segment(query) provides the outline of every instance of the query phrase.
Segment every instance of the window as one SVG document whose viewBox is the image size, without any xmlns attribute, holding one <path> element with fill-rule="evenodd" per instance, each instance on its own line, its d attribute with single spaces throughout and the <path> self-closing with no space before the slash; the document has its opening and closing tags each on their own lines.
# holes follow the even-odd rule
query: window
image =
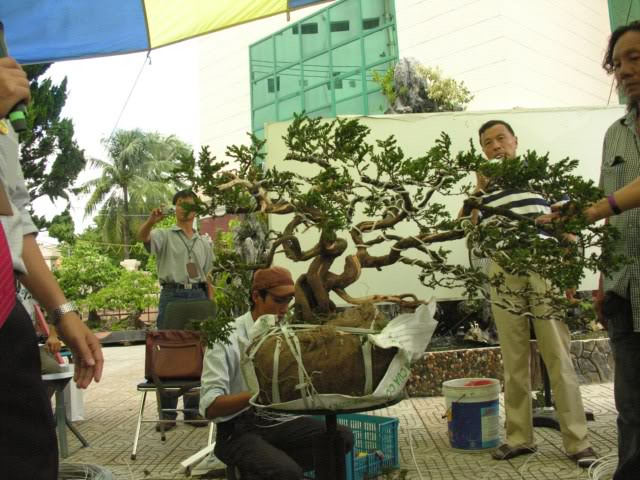
<svg viewBox="0 0 640 480">
<path fill-rule="evenodd" d="M 349 31 L 349 22 L 348 20 L 346 21 L 339 21 L 331 22 L 331 32 L 342 32 Z"/>
<path fill-rule="evenodd" d="M 268 82 L 268 92 L 271 93 L 275 93 L 276 87 L 275 89 L 274 83 L 274 79 L 269 77 Z M 279 75 L 276 79 L 277 86 L 277 90 L 280 91 L 280 79 Z"/>
<path fill-rule="evenodd" d="M 316 23 L 307 23 L 305 24 L 301 24 L 301 28 L 300 29 L 302 34 L 317 34 L 318 32 L 318 24 Z M 298 26 L 297 24 L 292 27 L 292 32 L 294 35 L 298 34 L 299 30 Z"/>
<path fill-rule="evenodd" d="M 343 83 L 342 79 L 334 79 L 333 84 L 333 88 L 337 90 L 338 89 L 342 89 L 343 87 Z M 335 77 L 339 76 L 341 72 L 335 72 L 334 70 L 333 75 Z"/>
<path fill-rule="evenodd" d="M 376 28 L 380 26 L 380 21 L 379 17 L 375 18 L 364 19 L 363 22 L 363 30 L 368 30 Z"/>
<path fill-rule="evenodd" d="M 291 119 L 295 113 L 306 111 L 308 115 L 329 117 L 342 114 L 378 114 L 386 110 L 386 100 L 380 90 L 380 86 L 371 79 L 373 71 L 385 72 L 388 67 L 394 65 L 398 58 L 398 50 L 395 13 L 396 0 L 337 0 L 326 7 L 256 42 L 250 49 L 251 100 L 254 132 L 264 137 L 264 124 L 276 121 L 285 121 Z"/>
</svg>

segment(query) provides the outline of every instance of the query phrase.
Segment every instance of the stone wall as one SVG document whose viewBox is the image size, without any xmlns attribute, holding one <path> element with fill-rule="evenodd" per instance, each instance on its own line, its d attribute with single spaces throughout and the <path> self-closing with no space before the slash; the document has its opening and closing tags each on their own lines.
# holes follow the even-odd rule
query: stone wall
<svg viewBox="0 0 640 480">
<path fill-rule="evenodd" d="M 502 358 L 499 347 L 486 348 L 441 351 L 425 353 L 422 359 L 414 364 L 411 375 L 406 386 L 409 395 L 413 397 L 430 396 L 442 396 L 442 382 L 449 380 L 459 378 L 486 377 L 504 380 Z M 580 384 L 587 384 L 613 382 L 614 365 L 608 338 L 593 340 L 574 340 L 571 345 L 571 356 Z M 532 385 L 534 390 L 542 389 L 542 383 L 537 350 L 537 343 L 534 339 L 531 343 L 531 365 Z"/>
</svg>

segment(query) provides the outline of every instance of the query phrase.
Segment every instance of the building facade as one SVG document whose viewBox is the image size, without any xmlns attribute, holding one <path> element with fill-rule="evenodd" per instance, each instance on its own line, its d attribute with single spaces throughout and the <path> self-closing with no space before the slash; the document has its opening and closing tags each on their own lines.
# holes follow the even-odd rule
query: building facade
<svg viewBox="0 0 640 480">
<path fill-rule="evenodd" d="M 248 142 L 247 131 L 261 134 L 265 122 L 286 118 L 299 108 L 327 116 L 338 114 L 375 114 L 381 99 L 371 78 L 372 69 L 386 69 L 385 55 L 414 58 L 426 65 L 440 67 L 445 75 L 464 82 L 474 96 L 467 111 L 521 108 L 547 108 L 617 104 L 619 100 L 600 64 L 612 26 L 619 23 L 630 0 L 565 0 L 558 2 L 519 0 L 344 0 L 308 7 L 285 15 L 269 18 L 203 37 L 199 41 L 200 144 L 209 145 L 215 155 L 222 156 L 228 145 Z M 373 92 L 366 109 L 361 92 L 370 98 L 364 82 Z M 367 40 L 367 31 L 374 31 L 378 37 Z M 312 74 L 305 77 L 305 63 Z M 388 18 L 376 24 L 375 18 Z M 325 14 L 329 6 L 334 13 Z M 366 41 L 371 48 L 362 48 Z"/>
</svg>

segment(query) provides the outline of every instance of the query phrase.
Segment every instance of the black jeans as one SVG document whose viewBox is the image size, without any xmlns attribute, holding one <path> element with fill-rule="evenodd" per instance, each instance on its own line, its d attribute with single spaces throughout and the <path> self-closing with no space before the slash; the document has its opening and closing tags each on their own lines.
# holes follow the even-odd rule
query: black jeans
<svg viewBox="0 0 640 480">
<path fill-rule="evenodd" d="M 56 480 L 58 476 L 58 451 L 52 409 L 40 373 L 40 359 L 36 334 L 31 319 L 19 301 L 0 331 L 0 477 L 15 480 Z"/>
<path fill-rule="evenodd" d="M 608 293 L 603 306 L 603 312 L 607 320 L 610 340 L 615 362 L 615 379 L 614 390 L 616 406 L 619 415 L 617 420 L 618 430 L 618 467 L 614 475 L 613 480 L 629 480 L 639 478 L 640 473 L 640 332 L 633 332 L 633 315 L 630 302 L 614 294 Z"/>
<path fill-rule="evenodd" d="M 325 432 L 324 422 L 304 416 L 285 422 L 276 422 L 262 418 L 256 414 L 253 408 L 229 421 L 218 424 L 214 454 L 225 463 L 239 468 L 242 480 L 301 480 L 303 472 L 313 470 L 313 460 L 312 439 L 315 435 Z M 345 455 L 352 450 L 354 441 L 353 434 L 349 428 L 338 425 L 338 429 L 345 442 Z"/>
</svg>

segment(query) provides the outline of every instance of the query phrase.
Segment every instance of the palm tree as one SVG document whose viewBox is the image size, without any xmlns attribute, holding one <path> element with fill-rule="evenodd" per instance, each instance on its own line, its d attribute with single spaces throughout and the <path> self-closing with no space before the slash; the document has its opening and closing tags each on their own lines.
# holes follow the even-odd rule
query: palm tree
<svg viewBox="0 0 640 480">
<path fill-rule="evenodd" d="M 112 242 L 118 240 L 124 244 L 124 259 L 130 258 L 130 251 L 132 227 L 142 219 L 153 208 L 170 200 L 175 190 L 182 187 L 170 178 L 179 157 L 190 152 L 190 147 L 175 136 L 163 136 L 157 133 L 150 133 L 135 129 L 133 130 L 118 130 L 110 137 L 102 140 L 108 156 L 108 160 L 91 159 L 92 167 L 101 169 L 103 173 L 100 177 L 87 182 L 79 188 L 80 193 L 91 193 L 85 208 L 85 216 L 91 215 L 99 209 L 105 216 L 98 223 L 101 227 L 103 240 Z"/>
</svg>

